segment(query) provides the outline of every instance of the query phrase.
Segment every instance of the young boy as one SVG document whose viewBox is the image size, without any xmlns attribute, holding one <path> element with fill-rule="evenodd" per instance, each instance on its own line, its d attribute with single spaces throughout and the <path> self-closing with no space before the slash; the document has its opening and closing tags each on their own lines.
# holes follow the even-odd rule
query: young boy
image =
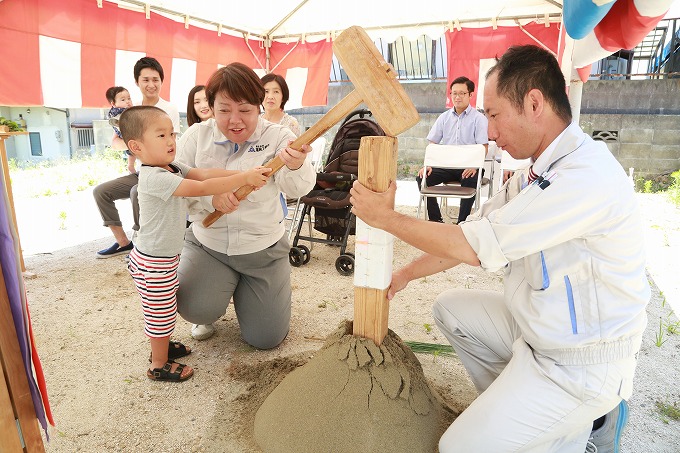
<svg viewBox="0 0 680 453">
<path fill-rule="evenodd" d="M 175 161 L 176 145 L 172 121 L 164 111 L 154 106 L 137 106 L 124 110 L 119 121 L 119 126 L 128 149 L 143 163 L 139 175 L 138 191 L 140 210 L 140 231 L 133 249 L 130 253 L 128 267 L 142 300 L 146 335 L 151 339 L 151 367 L 147 372 L 147 377 L 152 380 L 177 382 L 186 380 L 193 375 L 193 369 L 172 359 L 189 354 L 190 350 L 179 343 L 169 341 L 176 319 L 176 293 L 179 287 L 177 272 L 181 251 L 183 247 L 187 205 L 184 198 L 217 194 L 232 191 L 244 185 L 251 185 L 257 188 L 262 187 L 268 179 L 265 175 L 270 169 L 266 167 L 259 167 L 243 172 L 229 170 L 192 168 Z"/>
<path fill-rule="evenodd" d="M 116 242 L 108 248 L 98 251 L 96 256 L 99 260 L 130 253 L 134 245 L 125 232 L 115 202 L 116 200 L 129 198 L 131 201 L 134 221 L 133 230 L 139 230 L 139 209 L 136 188 L 138 177 L 133 162 L 132 166 L 128 165 L 128 174 L 100 184 L 93 191 L 93 195 L 102 218 L 104 226 L 110 228 Z M 180 133 L 180 122 L 177 108 L 172 104 L 159 97 L 164 79 L 164 71 L 158 60 L 152 57 L 142 57 L 135 63 L 133 71 L 135 82 L 143 96 L 141 105 L 156 106 L 165 111 L 171 118 L 175 132 Z"/>
</svg>

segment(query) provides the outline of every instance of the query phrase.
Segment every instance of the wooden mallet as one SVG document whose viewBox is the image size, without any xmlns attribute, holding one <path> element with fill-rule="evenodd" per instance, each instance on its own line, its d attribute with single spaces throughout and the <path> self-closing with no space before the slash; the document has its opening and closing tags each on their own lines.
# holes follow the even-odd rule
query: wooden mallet
<svg viewBox="0 0 680 453">
<path fill-rule="evenodd" d="M 362 102 L 366 104 L 379 124 L 388 136 L 395 136 L 416 124 L 419 120 L 419 115 L 414 105 L 397 79 L 394 68 L 386 62 L 364 30 L 356 25 L 343 31 L 333 43 L 334 53 L 350 77 L 355 89 L 333 107 L 318 121 L 293 142 L 289 147 L 300 150 L 303 145 L 311 143 L 348 115 Z M 278 155 L 263 165 L 271 169 L 270 176 L 285 165 Z M 215 211 L 204 218 L 202 225 L 208 227 L 224 214 L 219 211 Z M 242 186 L 234 193 L 239 200 L 245 199 L 252 190 L 252 186 Z"/>
</svg>

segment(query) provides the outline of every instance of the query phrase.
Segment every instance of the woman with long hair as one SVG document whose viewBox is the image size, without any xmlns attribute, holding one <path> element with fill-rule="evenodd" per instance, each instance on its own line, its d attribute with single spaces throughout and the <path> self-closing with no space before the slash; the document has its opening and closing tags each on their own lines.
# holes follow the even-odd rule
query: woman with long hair
<svg viewBox="0 0 680 453">
<path fill-rule="evenodd" d="M 187 107 L 187 122 L 189 127 L 196 123 L 199 123 L 213 117 L 213 113 L 209 106 L 205 90 L 205 85 L 197 85 L 191 89 L 188 96 Z"/>
</svg>

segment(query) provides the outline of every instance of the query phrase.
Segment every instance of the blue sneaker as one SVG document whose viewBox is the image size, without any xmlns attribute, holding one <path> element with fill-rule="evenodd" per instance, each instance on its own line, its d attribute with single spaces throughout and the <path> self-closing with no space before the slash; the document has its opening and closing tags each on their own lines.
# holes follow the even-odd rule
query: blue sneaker
<svg viewBox="0 0 680 453">
<path fill-rule="evenodd" d="M 629 415 L 629 408 L 626 401 L 622 400 L 618 406 L 605 415 L 604 423 L 601 427 L 591 432 L 589 442 L 595 446 L 598 453 L 620 453 L 620 442 L 623 431 L 628 421 Z"/>
<path fill-rule="evenodd" d="M 96 257 L 99 259 L 104 259 L 123 254 L 128 254 L 132 250 L 134 246 L 132 242 L 122 248 L 117 242 L 110 247 L 106 249 L 98 251 Z"/>
</svg>

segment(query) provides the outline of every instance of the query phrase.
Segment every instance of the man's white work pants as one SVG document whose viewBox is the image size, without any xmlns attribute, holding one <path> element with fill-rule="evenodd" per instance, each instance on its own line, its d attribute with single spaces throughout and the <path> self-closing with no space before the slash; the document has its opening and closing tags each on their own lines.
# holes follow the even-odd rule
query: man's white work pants
<svg viewBox="0 0 680 453">
<path fill-rule="evenodd" d="M 594 365 L 564 366 L 549 357 L 539 354 L 523 340 L 522 333 L 506 307 L 501 293 L 481 290 L 450 290 L 438 295 L 433 310 L 435 322 L 454 348 L 480 394 L 476 400 L 457 418 L 440 439 L 439 448 L 442 453 L 462 452 L 491 453 L 522 452 L 538 452 L 583 453 L 592 427 L 592 422 L 617 406 L 622 398 L 629 398 L 636 360 L 632 358 Z M 533 345 L 537 350 L 541 345 Z"/>
</svg>

